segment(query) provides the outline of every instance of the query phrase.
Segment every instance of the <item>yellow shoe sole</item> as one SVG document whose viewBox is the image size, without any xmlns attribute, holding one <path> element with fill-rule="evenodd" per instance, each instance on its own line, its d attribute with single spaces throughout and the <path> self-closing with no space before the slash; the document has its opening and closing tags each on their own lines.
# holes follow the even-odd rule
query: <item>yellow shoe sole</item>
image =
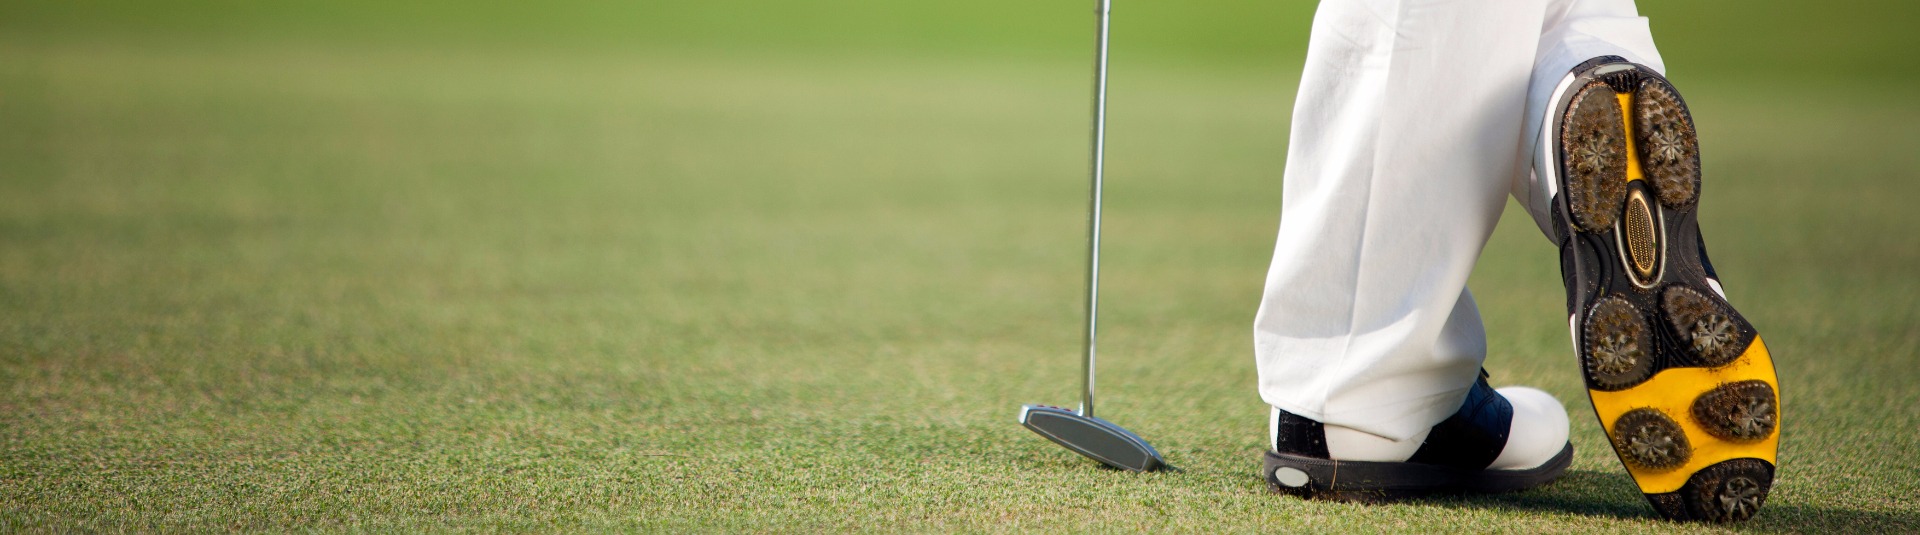
<svg viewBox="0 0 1920 535">
<path fill-rule="evenodd" d="M 1580 67 L 1556 104 L 1551 141 L 1559 186 L 1556 215 L 1574 342 L 1595 412 L 1623 464 L 1657 511 L 1669 519 L 1721 522 L 1747 520 L 1762 507 L 1773 482 L 1780 423 L 1780 401 L 1772 357 L 1754 327 L 1726 301 L 1701 240 L 1696 218 L 1701 182 L 1697 133 L 1684 103 L 1668 80 L 1642 66 L 1620 61 L 1593 61 Z"/>
</svg>

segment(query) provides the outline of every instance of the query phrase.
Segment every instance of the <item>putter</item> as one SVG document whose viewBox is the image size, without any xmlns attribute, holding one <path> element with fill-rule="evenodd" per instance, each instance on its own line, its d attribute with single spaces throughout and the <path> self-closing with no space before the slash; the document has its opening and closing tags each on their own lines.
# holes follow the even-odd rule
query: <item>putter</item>
<svg viewBox="0 0 1920 535">
<path fill-rule="evenodd" d="M 1043 405 L 1024 405 L 1019 412 L 1019 422 L 1034 432 L 1068 449 L 1117 469 L 1138 472 L 1171 469 L 1158 452 L 1142 438 L 1113 423 L 1094 416 L 1094 379 L 1095 367 L 1102 181 L 1104 162 L 1104 142 L 1110 0 L 1096 0 L 1098 21 L 1091 170 L 1091 191 L 1089 235 L 1089 267 L 1087 279 L 1084 380 L 1083 399 L 1078 411 Z"/>
</svg>

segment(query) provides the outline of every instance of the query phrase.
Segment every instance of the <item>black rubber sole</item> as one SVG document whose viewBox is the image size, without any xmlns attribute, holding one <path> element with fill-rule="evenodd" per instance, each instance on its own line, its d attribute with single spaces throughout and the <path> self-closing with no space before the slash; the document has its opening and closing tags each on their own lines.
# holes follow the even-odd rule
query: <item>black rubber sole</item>
<svg viewBox="0 0 1920 535">
<path fill-rule="evenodd" d="M 1700 236 L 1696 215 L 1702 185 L 1697 134 L 1684 102 L 1668 80 L 1639 65 L 1622 62 L 1591 62 L 1576 69 L 1577 76 L 1555 107 L 1555 147 L 1561 191 L 1556 210 L 1574 343 L 1594 408 L 1618 456 L 1660 514 L 1678 520 L 1735 521 L 1750 518 L 1764 502 L 1772 482 L 1779 421 L 1777 383 L 1771 359 L 1755 328 L 1722 297 Z"/>
<path fill-rule="evenodd" d="M 1488 493 L 1511 492 L 1543 485 L 1560 477 L 1571 463 L 1573 450 L 1571 443 L 1542 466 L 1526 470 L 1474 470 L 1438 465 L 1401 462 L 1342 461 L 1267 451 L 1261 472 L 1273 491 L 1305 498 L 1370 503 L 1393 501 L 1435 494 L 1465 492 Z"/>
</svg>

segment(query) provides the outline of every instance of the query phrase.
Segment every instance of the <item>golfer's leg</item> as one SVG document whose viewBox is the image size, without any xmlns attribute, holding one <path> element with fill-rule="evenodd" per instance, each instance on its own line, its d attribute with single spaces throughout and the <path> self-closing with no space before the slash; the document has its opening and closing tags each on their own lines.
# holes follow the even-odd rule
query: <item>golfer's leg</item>
<svg viewBox="0 0 1920 535">
<path fill-rule="evenodd" d="M 1484 331 L 1464 285 L 1522 165 L 1523 107 L 1547 6 L 1542 2 L 1325 0 L 1316 15 L 1294 113 L 1284 184 L 1283 212 L 1275 252 L 1254 329 L 1262 398 L 1274 407 L 1328 424 L 1419 446 L 1416 437 L 1458 409 L 1486 354 Z"/>
<path fill-rule="evenodd" d="M 1527 127 L 1524 140 L 1529 158 L 1536 156 L 1543 136 L 1544 117 L 1552 96 L 1574 67 L 1592 58 L 1611 55 L 1644 65 L 1664 75 L 1666 71 L 1652 37 L 1647 19 L 1639 16 L 1633 0 L 1558 0 L 1550 4 L 1537 48 L 1538 54 L 1527 92 Z M 1552 238 L 1551 201 L 1558 190 L 1558 184 L 1524 171 L 1517 174 L 1512 191 L 1513 197 L 1526 208 L 1546 236 Z"/>
</svg>

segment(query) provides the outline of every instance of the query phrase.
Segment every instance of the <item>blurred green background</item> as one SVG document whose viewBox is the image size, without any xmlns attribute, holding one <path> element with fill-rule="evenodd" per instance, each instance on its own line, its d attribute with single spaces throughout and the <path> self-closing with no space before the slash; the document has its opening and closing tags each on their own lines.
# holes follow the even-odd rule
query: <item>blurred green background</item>
<svg viewBox="0 0 1920 535">
<path fill-rule="evenodd" d="M 1103 322 L 1105 415 L 1147 436 L 1186 473 L 1131 475 L 1100 470 L 1014 425 L 1018 403 L 1072 403 L 1077 381 L 1091 2 L 678 1 L 622 2 L 14 2 L 0 12 L 0 531 L 306 530 L 1047 531 L 1708 531 L 1655 521 L 1592 422 L 1567 346 L 1556 256 L 1512 207 L 1471 283 L 1488 322 L 1495 383 L 1536 384 L 1569 402 L 1578 456 L 1569 477 L 1538 491 L 1495 497 L 1446 497 L 1375 508 L 1273 497 L 1255 475 L 1266 413 L 1254 392 L 1248 331 L 1274 236 L 1288 117 L 1312 2 L 1121 2 L 1116 11 Z M 1779 357 L 1786 408 L 1779 486 L 1753 531 L 1920 531 L 1915 462 L 1920 344 L 1919 131 L 1912 86 L 1920 73 L 1920 4 L 1711 1 L 1643 4 L 1673 77 L 1700 120 L 1708 176 L 1701 218 L 1729 292 Z"/>
<path fill-rule="evenodd" d="M 106 37 L 116 41 L 183 41 L 240 46 L 258 42 L 412 46 L 484 50 L 537 48 L 616 53 L 829 57 L 932 57 L 999 61 L 1076 59 L 1085 55 L 1087 2 L 818 0 L 782 2 L 736 0 L 570 1 L 540 3 L 427 1 L 400 2 L 196 0 L 164 2 L 93 1 L 51 2 L 29 0 L 8 3 L 1 25 L 15 42 L 65 38 Z M 1920 72 L 1920 61 L 1912 53 L 1920 39 L 1902 29 L 1920 10 L 1905 2 L 1852 2 L 1840 8 L 1787 0 L 1655 2 L 1640 7 L 1654 22 L 1663 53 L 1690 72 L 1719 75 L 1751 75 L 1788 69 L 1803 75 L 1882 81 L 1908 80 Z M 1129 59 L 1211 65 L 1286 65 L 1299 61 L 1314 2 L 1191 1 L 1121 3 L 1122 49 Z"/>
<path fill-rule="evenodd" d="M 411 2 L 191 0 L 168 2 L 10 2 L 2 28 L 19 37 L 102 35 L 148 39 L 172 38 L 235 44 L 263 41 L 456 47 L 578 47 L 603 52 L 927 57 L 1045 60 L 1074 59 L 1085 55 L 1087 2 L 818 0 L 791 2 L 758 2 L 743 0 L 570 1 L 545 3 L 426 1 Z M 1903 2 L 1854 2 L 1842 9 L 1789 1 L 1704 0 L 1651 3 L 1640 7 L 1655 23 L 1663 52 L 1696 73 L 1751 74 L 1788 68 L 1803 74 L 1881 80 L 1905 80 L 1915 75 L 1920 63 L 1912 54 L 1917 38 L 1901 29 L 1920 10 Z M 1131 58 L 1214 65 L 1238 64 L 1281 65 L 1298 62 L 1314 2 L 1201 1 L 1120 3 L 1123 49 Z"/>
</svg>

